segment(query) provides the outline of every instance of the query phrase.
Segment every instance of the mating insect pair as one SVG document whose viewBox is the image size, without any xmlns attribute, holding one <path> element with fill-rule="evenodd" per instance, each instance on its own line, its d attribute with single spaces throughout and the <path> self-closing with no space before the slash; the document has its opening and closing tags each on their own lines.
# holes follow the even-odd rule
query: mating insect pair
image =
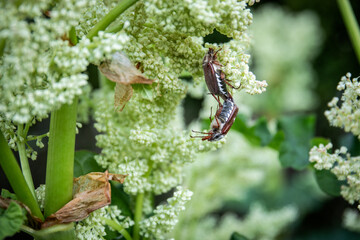
<svg viewBox="0 0 360 240">
<path fill-rule="evenodd" d="M 205 79 L 208 88 L 213 97 L 216 99 L 219 105 L 218 110 L 216 111 L 213 121 L 210 116 L 210 123 L 211 130 L 208 132 L 204 132 L 192 131 L 196 133 L 206 134 L 201 136 L 190 136 L 196 138 L 202 138 L 202 140 L 217 141 L 223 138 L 227 134 L 234 122 L 238 112 L 238 108 L 234 102 L 232 97 L 227 89 L 226 84 L 235 89 L 228 81 L 225 76 L 225 73 L 221 69 L 222 65 L 216 60 L 217 54 L 221 49 L 217 50 L 216 52 L 210 47 L 208 52 L 205 56 L 203 62 L 203 67 Z M 220 101 L 220 97 L 224 100 L 223 105 Z"/>
</svg>

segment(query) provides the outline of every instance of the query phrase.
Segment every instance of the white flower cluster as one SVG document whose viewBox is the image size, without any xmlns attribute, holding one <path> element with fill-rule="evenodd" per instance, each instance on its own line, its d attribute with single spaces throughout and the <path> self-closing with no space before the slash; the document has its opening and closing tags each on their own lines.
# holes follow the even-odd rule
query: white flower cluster
<svg viewBox="0 0 360 240">
<path fill-rule="evenodd" d="M 117 51 L 121 51 L 129 38 L 122 32 L 112 34 L 101 32 L 90 41 L 83 35 L 108 12 L 103 2 L 97 4 L 98 1 L 79 1 L 71 0 L 61 1 L 54 4 L 48 0 L 33 2 L 23 2 L 19 5 L 14 2 L 0 2 L 0 42 L 4 42 L 4 48 L 0 50 L 0 127 L 11 147 L 16 150 L 16 143 L 19 139 L 16 133 L 16 125 L 23 124 L 30 126 L 39 120 L 48 117 L 49 112 L 57 109 L 64 104 L 70 104 L 76 96 L 83 96 L 84 89 L 88 94 L 90 90 L 87 84 L 87 76 L 84 72 L 90 63 L 97 64 L 110 56 Z M 70 27 L 75 27 L 82 38 L 78 44 L 74 46 L 68 42 Z M 81 112 L 82 119 L 86 121 L 89 102 L 83 98 Z M 32 136 L 24 141 L 37 140 L 37 146 L 42 147 L 41 137 Z M 27 147 L 27 155 L 32 159 L 36 159 L 36 151 Z"/>
<path fill-rule="evenodd" d="M 45 184 L 41 184 L 35 191 L 36 198 L 38 203 L 41 210 L 44 210 L 45 202 Z"/>
<path fill-rule="evenodd" d="M 332 147 L 331 143 L 326 146 L 320 144 L 319 147 L 313 147 L 310 152 L 310 156 L 309 161 L 315 163 L 314 167 L 319 170 L 324 169 L 331 170 L 331 172 L 335 174 L 338 179 L 342 181 L 346 180 L 346 185 L 341 185 L 341 194 L 349 203 L 353 204 L 360 201 L 360 156 L 355 157 L 351 157 L 347 151 L 346 147 L 341 147 L 340 150 L 335 150 L 334 154 L 327 153 Z M 358 207 L 360 210 L 360 203 Z"/>
<path fill-rule="evenodd" d="M 351 209 L 346 209 L 344 212 L 343 219 L 343 223 L 344 227 L 352 231 L 360 232 L 360 216 L 358 211 Z"/>
<path fill-rule="evenodd" d="M 245 53 L 249 43 L 248 37 L 244 34 L 245 39 L 241 40 L 232 40 L 228 43 L 224 45 L 222 50 L 218 54 L 220 62 L 224 65 L 223 69 L 226 77 L 234 87 L 239 87 L 246 90 L 246 92 L 252 95 L 255 94 L 260 94 L 266 90 L 267 84 L 265 80 L 261 81 L 257 80 L 255 76 L 249 69 L 249 65 L 250 55 Z"/>
<path fill-rule="evenodd" d="M 276 238 L 280 232 L 290 224 L 296 220 L 298 213 L 296 207 L 292 206 L 286 206 L 278 210 L 271 211 L 267 211 L 259 204 L 253 204 L 250 208 L 249 213 L 244 220 L 240 221 L 236 230 L 238 232 L 250 239 L 267 240 L 277 239 Z M 232 216 L 229 216 L 223 220 L 221 224 L 225 224 L 232 225 L 237 222 L 236 218 Z"/>
<path fill-rule="evenodd" d="M 178 217 L 181 212 L 185 210 L 185 205 L 191 198 L 192 192 L 181 187 L 177 187 L 176 191 L 173 197 L 168 199 L 166 205 L 160 205 L 153 211 L 154 215 L 140 222 L 141 231 L 141 235 L 146 238 L 163 239 L 168 239 L 164 236 L 172 230 L 178 221 Z"/>
<path fill-rule="evenodd" d="M 338 149 L 332 154 L 327 152 L 332 148 L 332 144 L 330 143 L 325 146 L 321 144 L 319 147 L 313 147 L 310 151 L 310 156 L 309 161 L 315 163 L 314 167 L 320 170 L 323 169 L 331 170 L 339 180 L 346 181 L 346 185 L 341 185 L 341 194 L 350 204 L 358 203 L 358 207 L 360 210 L 360 160 L 360 156 L 352 157 L 347 151 L 347 147 L 342 147 Z M 359 109 L 360 103 L 358 99 L 360 95 L 360 90 L 358 78 L 350 79 L 352 74 L 348 73 L 343 77 L 336 88 L 340 91 L 344 91 L 341 98 L 342 102 L 341 107 L 337 106 L 339 99 L 334 97 L 328 104 L 331 109 L 325 112 L 325 114 L 331 125 L 341 127 L 347 132 L 351 132 L 359 138 L 360 136 L 360 113 Z"/>
<path fill-rule="evenodd" d="M 65 103 L 71 103 L 74 97 L 81 94 L 81 87 L 86 85 L 87 76 L 83 73 L 88 63 L 85 59 L 88 50 L 77 47 L 71 47 L 68 42 L 61 39 L 67 34 L 72 26 L 76 25 L 82 16 L 81 11 L 88 1 L 75 1 L 69 0 L 57 3 L 47 12 L 51 5 L 51 1 L 34 2 L 17 5 L 17 3 L 5 1 L 0 3 L 0 39 L 6 42 L 0 62 L 0 82 L 2 87 L 0 95 L 0 112 L 3 118 L 10 120 L 17 124 L 28 123 L 33 117 L 44 118 L 52 110 Z"/>
<path fill-rule="evenodd" d="M 106 235 L 104 222 L 102 218 L 110 219 L 114 221 L 125 229 L 131 227 L 134 223 L 130 218 L 125 216 L 121 215 L 121 211 L 115 206 L 107 206 L 97 210 L 93 212 L 85 219 L 77 223 L 75 227 L 76 238 L 80 240 L 94 240 L 103 239 Z"/>
<path fill-rule="evenodd" d="M 329 121 L 332 126 L 341 127 L 347 132 L 351 132 L 352 133 L 360 138 L 360 83 L 356 77 L 351 80 L 351 74 L 347 72 L 346 76 L 343 76 L 337 87 L 338 91 L 343 91 L 341 98 L 341 106 L 338 106 L 339 102 L 339 98 L 335 97 L 328 103 L 330 110 L 325 111 L 325 114 Z"/>
<path fill-rule="evenodd" d="M 82 17 L 81 22 L 80 22 L 75 26 L 76 32 L 78 37 L 82 38 L 91 30 L 93 26 L 109 12 L 109 8 L 105 4 L 103 0 L 88 0 L 86 8 L 82 8 Z"/>
<path fill-rule="evenodd" d="M 146 11 L 151 18 L 148 22 L 154 25 L 165 32 L 180 34 L 199 36 L 204 36 L 212 32 L 214 28 L 218 29 L 222 33 L 234 38 L 239 38 L 247 27 L 251 22 L 252 18 L 250 11 L 246 7 L 246 1 L 229 0 L 221 1 L 188 0 L 172 1 L 153 0 L 144 2 Z"/>
<path fill-rule="evenodd" d="M 208 151 L 213 145 L 208 142 L 199 142 L 194 145 L 194 139 L 191 139 L 188 134 L 177 127 L 173 127 L 169 122 L 173 115 L 172 115 L 179 100 L 175 100 L 173 95 L 165 95 L 158 98 L 162 99 L 165 97 L 169 99 L 162 102 L 150 101 L 141 97 L 141 93 L 134 92 L 134 95 L 125 108 L 121 113 L 114 112 L 112 91 L 103 89 L 95 99 L 98 104 L 96 106 L 95 118 L 97 122 L 95 127 L 104 134 L 100 134 L 96 137 L 98 146 L 102 148 L 102 153 L 96 157 L 97 162 L 103 167 L 109 169 L 110 172 L 123 173 L 129 174 L 124 183 L 126 193 L 133 195 L 146 192 L 152 192 L 156 194 L 160 194 L 168 191 L 175 186 L 181 183 L 182 177 L 182 170 L 184 165 L 194 160 L 196 152 L 203 151 Z M 143 113 L 146 108 L 146 114 Z"/>
</svg>

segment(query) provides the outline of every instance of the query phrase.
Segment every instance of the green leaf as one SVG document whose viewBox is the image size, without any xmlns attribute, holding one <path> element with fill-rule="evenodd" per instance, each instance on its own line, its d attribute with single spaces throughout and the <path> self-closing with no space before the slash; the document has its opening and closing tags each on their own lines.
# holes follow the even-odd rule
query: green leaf
<svg viewBox="0 0 360 240">
<path fill-rule="evenodd" d="M 147 99 L 152 101 L 154 97 L 153 90 L 153 88 L 148 84 L 132 84 L 131 86 L 133 87 L 134 91 L 138 91 L 144 99 Z"/>
<path fill-rule="evenodd" d="M 247 117 L 241 114 L 238 114 L 234 124 L 233 129 L 243 134 L 251 144 L 259 146 L 264 146 L 270 143 L 270 142 L 272 138 L 271 134 L 267 126 L 267 122 L 265 117 L 262 117 L 258 119 L 257 120 L 253 126 L 248 126 L 247 124 L 248 120 Z"/>
<path fill-rule="evenodd" d="M 1 191 L 1 195 L 3 198 L 14 199 L 12 200 L 17 200 L 16 194 L 12 193 L 9 191 L 5 189 L 2 189 Z"/>
<path fill-rule="evenodd" d="M 345 184 L 345 181 L 339 181 L 333 173 L 329 170 L 315 170 L 315 174 L 316 180 L 321 190 L 331 196 L 340 196 L 341 185 Z"/>
<path fill-rule="evenodd" d="M 284 135 L 284 140 L 281 144 L 279 150 L 279 159 L 283 167 L 290 167 L 299 170 L 304 169 L 309 163 L 308 158 L 309 158 L 308 154 L 311 147 L 311 139 L 313 138 L 315 122 L 315 117 L 312 115 L 303 116 L 288 116 L 284 117 L 279 120 L 278 129 L 283 131 Z"/>
<path fill-rule="evenodd" d="M 232 233 L 232 234 L 230 238 L 230 240 L 248 240 L 248 238 L 243 235 L 236 232 Z"/>
<path fill-rule="evenodd" d="M 103 237 L 107 240 L 117 239 L 115 238 L 117 238 L 119 234 L 115 231 L 111 230 L 108 225 L 105 225 L 105 229 L 106 235 Z"/>
<path fill-rule="evenodd" d="M 122 214 L 122 215 L 131 217 L 132 218 L 133 218 L 133 214 L 130 207 L 130 196 L 126 193 L 125 193 L 123 189 L 123 185 L 119 183 L 115 182 L 111 182 L 111 193 L 112 193 L 111 205 L 115 205 L 121 210 Z"/>
<path fill-rule="evenodd" d="M 316 137 L 312 139 L 311 142 L 311 147 L 315 146 L 319 146 L 320 144 L 327 145 L 330 141 L 331 140 L 320 137 Z"/>
<path fill-rule="evenodd" d="M 257 119 L 256 124 L 251 128 L 253 131 L 254 135 L 258 137 L 260 140 L 260 142 L 261 146 L 265 146 L 269 144 L 272 139 L 272 136 L 268 128 L 267 123 L 267 119 L 264 117 L 260 117 L 262 118 Z"/>
<path fill-rule="evenodd" d="M 104 171 L 97 163 L 94 158 L 95 157 L 96 153 L 85 150 L 75 151 L 74 166 L 74 177 L 78 177 L 82 175 L 84 175 L 91 172 L 102 172 Z"/>
<path fill-rule="evenodd" d="M 24 222 L 25 220 L 25 214 L 22 209 L 18 204 L 13 201 L 9 204 L 9 205 L 7 209 L 1 213 L 0 211 L 0 238 L 1 240 L 5 238 L 13 235 L 20 230 L 20 228 Z"/>
<path fill-rule="evenodd" d="M 281 145 L 285 138 L 284 132 L 281 130 L 277 132 L 273 137 L 268 145 L 269 147 L 274 149 L 278 151 L 279 151 Z"/>
</svg>

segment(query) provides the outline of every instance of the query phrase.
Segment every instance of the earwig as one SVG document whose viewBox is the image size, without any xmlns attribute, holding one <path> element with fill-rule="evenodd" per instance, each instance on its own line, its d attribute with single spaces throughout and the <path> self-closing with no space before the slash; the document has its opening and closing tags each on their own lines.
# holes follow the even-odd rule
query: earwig
<svg viewBox="0 0 360 240">
<path fill-rule="evenodd" d="M 216 60 L 217 58 L 217 54 L 221 49 L 221 48 L 214 52 L 214 49 L 210 48 L 209 49 L 203 60 L 203 67 L 205 79 L 208 88 L 210 92 L 214 97 L 216 99 L 215 95 L 216 96 L 220 96 L 223 100 L 225 100 L 229 98 L 233 99 L 231 95 L 228 91 L 226 85 L 228 85 L 233 88 L 237 89 L 241 87 L 237 88 L 230 84 L 228 80 L 226 78 L 225 74 L 221 69 L 222 65 Z"/>
<path fill-rule="evenodd" d="M 204 140 L 213 141 L 217 141 L 221 139 L 227 134 L 234 122 L 237 114 L 238 112 L 238 108 L 235 103 L 234 103 L 232 98 L 227 98 L 224 102 L 222 106 L 221 104 L 215 115 L 210 125 L 211 129 L 209 132 L 203 132 L 195 131 L 193 130 L 194 133 L 199 133 L 204 135 L 200 136 L 202 135 L 196 136 L 191 136 L 189 137 L 196 138 L 202 138 L 203 142 Z"/>
</svg>

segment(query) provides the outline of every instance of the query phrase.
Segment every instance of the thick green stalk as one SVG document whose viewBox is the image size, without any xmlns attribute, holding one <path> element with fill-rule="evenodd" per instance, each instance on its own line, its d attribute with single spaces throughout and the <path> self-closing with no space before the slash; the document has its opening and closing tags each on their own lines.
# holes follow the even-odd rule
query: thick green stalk
<svg viewBox="0 0 360 240">
<path fill-rule="evenodd" d="M 51 227 L 40 230 L 37 231 L 33 229 L 26 226 L 22 226 L 21 229 L 23 231 L 34 237 L 35 240 L 68 240 L 75 239 L 74 224 L 75 223 L 70 223 L 68 224 L 61 224 L 55 225 Z"/>
<path fill-rule="evenodd" d="M 52 112 L 50 122 L 50 130 L 48 152 L 47 158 L 46 179 L 45 212 L 45 217 L 47 217 L 59 209 L 72 199 L 73 179 L 74 157 L 76 128 L 77 106 L 78 99 L 76 97 L 71 105 L 67 104 L 63 105 L 60 109 Z"/>
<path fill-rule="evenodd" d="M 117 231 L 122 234 L 123 237 L 127 240 L 133 240 L 132 238 L 125 228 L 120 225 L 114 221 L 110 219 L 102 217 L 99 218 L 102 220 L 109 226 Z"/>
<path fill-rule="evenodd" d="M 26 135 L 23 134 L 23 125 L 21 124 L 18 125 L 17 133 L 20 139 L 20 141 L 17 141 L 17 145 L 19 154 L 22 172 L 26 182 L 34 198 L 35 198 L 35 190 L 32 177 L 31 170 L 29 166 L 29 164 L 26 152 L 25 143 Z"/>
<path fill-rule="evenodd" d="M 2 133 L 0 133 L 0 164 L 9 182 L 17 197 L 17 199 L 29 207 L 33 215 L 43 220 L 45 220 L 41 212 L 38 204 L 36 200 L 32 194 L 22 174 L 19 166 Z"/>
<path fill-rule="evenodd" d="M 90 39 L 90 41 L 93 37 L 97 36 L 98 32 L 101 31 L 105 30 L 118 16 L 131 6 L 139 0 L 121 0 L 118 5 L 114 8 L 89 31 L 86 37 Z"/>
<path fill-rule="evenodd" d="M 140 234 L 139 236 L 140 230 L 140 222 L 142 218 L 142 210 L 144 197 L 144 193 L 139 193 L 136 198 L 135 210 L 134 221 L 135 222 L 133 230 L 133 239 L 135 240 L 139 240 L 140 238 Z"/>
<path fill-rule="evenodd" d="M 340 11 L 349 35 L 353 46 L 357 57 L 360 64 L 360 31 L 359 26 L 356 20 L 356 18 L 353 11 L 351 6 L 349 0 L 337 0 L 338 3 Z"/>
</svg>

